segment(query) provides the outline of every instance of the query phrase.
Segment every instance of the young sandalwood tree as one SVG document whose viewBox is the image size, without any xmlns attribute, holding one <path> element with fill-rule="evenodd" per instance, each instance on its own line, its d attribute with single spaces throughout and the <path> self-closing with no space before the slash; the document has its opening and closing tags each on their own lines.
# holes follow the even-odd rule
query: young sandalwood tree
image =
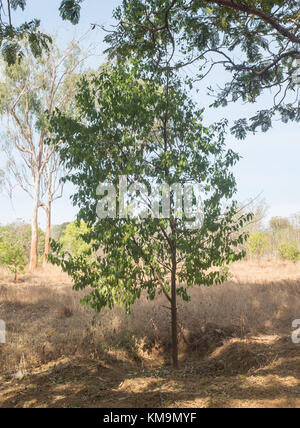
<svg viewBox="0 0 300 428">
<path fill-rule="evenodd" d="M 72 172 L 67 177 L 78 189 L 72 200 L 80 209 L 78 220 L 84 220 L 89 229 L 82 237 L 97 257 L 93 259 L 64 252 L 59 243 L 53 243 L 52 261 L 60 266 L 73 277 L 76 291 L 89 287 L 93 290 L 82 301 L 98 311 L 107 306 L 111 308 L 116 304 L 121 304 L 129 313 L 131 305 L 145 292 L 151 300 L 162 292 L 170 306 L 172 323 L 172 357 L 175 368 L 178 363 L 177 297 L 189 301 L 188 289 L 196 284 L 208 286 L 226 281 L 226 264 L 241 259 L 245 253 L 237 248 L 246 238 L 240 229 L 251 216 L 243 215 L 236 219 L 237 204 L 231 201 L 237 186 L 230 170 L 240 157 L 232 151 L 225 149 L 225 122 L 206 128 L 202 122 L 202 111 L 197 110 L 177 79 L 172 75 L 172 84 L 138 79 L 128 66 L 103 68 L 100 73 L 81 80 L 76 97 L 76 108 L 71 116 L 58 111 L 52 121 L 52 129 L 62 161 Z M 149 191 L 162 184 L 178 191 L 188 184 L 201 184 L 202 206 L 200 211 L 196 191 L 190 192 L 190 202 L 195 212 L 186 214 L 187 201 L 174 190 L 170 190 L 167 215 L 163 204 L 157 203 L 155 216 L 149 201 Z M 119 186 L 120 176 L 126 176 L 131 187 L 130 200 L 140 199 L 144 212 L 138 212 L 138 205 L 131 211 L 125 208 Z M 113 185 L 116 190 L 116 204 L 104 193 L 99 190 L 99 183 L 105 183 L 111 191 Z M 192 223 L 199 215 L 203 220 L 192 227 Z"/>
</svg>

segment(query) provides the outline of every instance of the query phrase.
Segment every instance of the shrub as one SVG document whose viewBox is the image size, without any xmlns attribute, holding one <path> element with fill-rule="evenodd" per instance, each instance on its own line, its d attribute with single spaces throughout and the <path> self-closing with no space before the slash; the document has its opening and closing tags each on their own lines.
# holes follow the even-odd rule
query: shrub
<svg viewBox="0 0 300 428">
<path fill-rule="evenodd" d="M 300 259 L 300 252 L 298 249 L 296 242 L 292 242 L 288 243 L 284 242 L 278 248 L 278 252 L 281 258 L 281 259 L 291 261 L 295 263 L 299 261 Z"/>
<path fill-rule="evenodd" d="M 255 232 L 249 237 L 248 244 L 248 248 L 251 255 L 260 258 L 270 249 L 270 242 L 268 237 L 265 233 L 261 232 Z"/>
<path fill-rule="evenodd" d="M 21 220 L 17 220 L 17 221 L 8 225 L 4 226 L 0 226 L 0 239 L 4 239 L 4 240 L 20 247 L 25 251 L 25 255 L 28 262 L 29 262 L 31 242 L 31 225 L 27 224 Z M 38 252 L 39 258 L 39 262 L 41 263 L 43 259 L 44 254 L 45 238 L 45 233 L 40 229 L 38 230 L 39 238 Z"/>
<path fill-rule="evenodd" d="M 11 271 L 14 275 L 14 280 L 17 281 L 17 277 L 18 273 L 22 273 L 27 263 L 26 254 L 25 250 L 21 245 L 15 244 L 10 241 L 3 239 L 0 243 L 0 265 L 5 267 Z"/>
</svg>

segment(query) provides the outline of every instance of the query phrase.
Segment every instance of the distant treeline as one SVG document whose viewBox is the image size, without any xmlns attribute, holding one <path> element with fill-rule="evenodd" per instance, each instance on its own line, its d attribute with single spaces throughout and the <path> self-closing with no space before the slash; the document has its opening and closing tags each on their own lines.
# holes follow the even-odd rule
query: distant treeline
<svg viewBox="0 0 300 428">
<path fill-rule="evenodd" d="M 249 236 L 248 242 L 245 246 L 248 258 L 256 259 L 262 259 L 266 258 L 287 260 L 297 263 L 300 259 L 300 213 L 294 215 L 289 218 L 275 217 L 270 220 L 266 227 L 263 223 L 264 213 L 262 208 L 257 209 L 253 221 L 247 225 Z M 31 225 L 19 220 L 5 226 L 0 226 L 0 265 L 10 270 L 14 275 L 16 280 L 18 274 L 24 271 L 30 260 L 31 234 Z M 61 243 L 63 250 L 70 253 L 74 256 L 79 256 L 89 251 L 89 245 L 82 239 L 82 235 L 88 232 L 86 224 L 82 221 L 79 226 L 76 222 L 66 222 L 62 224 L 53 226 L 51 230 L 51 238 Z M 45 237 L 43 230 L 39 229 L 39 242 L 38 253 L 40 266 L 43 262 Z"/>
<path fill-rule="evenodd" d="M 279 258 L 283 260 L 289 260 L 297 263 L 300 259 L 300 213 L 291 216 L 290 218 L 279 217 L 275 217 L 271 219 L 266 227 L 262 226 L 260 221 L 251 223 L 253 224 L 249 226 L 249 232 L 250 236 L 247 245 L 247 252 L 249 257 L 254 258 Z"/>
</svg>

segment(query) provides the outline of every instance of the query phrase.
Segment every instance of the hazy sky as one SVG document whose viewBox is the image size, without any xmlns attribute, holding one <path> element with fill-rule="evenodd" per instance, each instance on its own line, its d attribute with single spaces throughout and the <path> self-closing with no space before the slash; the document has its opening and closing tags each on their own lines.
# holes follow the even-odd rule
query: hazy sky
<svg viewBox="0 0 300 428">
<path fill-rule="evenodd" d="M 241 154 L 243 158 L 235 169 L 239 189 L 237 199 L 242 202 L 255 197 L 261 192 L 269 207 L 269 216 L 287 216 L 300 211 L 300 124 L 291 124 L 285 125 L 279 122 L 274 125 L 272 130 L 265 134 L 249 135 L 245 141 L 241 142 L 228 135 L 228 146 Z M 96 23 L 108 25 L 112 23 L 111 17 L 113 8 L 122 2 L 118 0 L 103 1 L 97 0 L 85 0 L 80 24 L 75 27 L 68 23 L 61 21 L 58 12 L 59 0 L 52 0 L 48 2 L 37 0 L 27 0 L 27 7 L 25 12 L 20 12 L 14 16 L 15 23 L 31 19 L 35 17 L 41 19 L 43 29 L 48 32 L 58 34 L 60 44 L 64 45 L 76 35 L 81 35 L 89 29 L 91 23 Z M 19 218 L 30 221 L 31 215 L 31 200 L 19 190 L 15 194 L 13 205 L 6 196 L 0 195 L 0 223 L 4 224 Z M 223 117 L 227 117 L 230 121 L 249 115 L 254 110 L 247 105 L 234 105 L 229 108 L 207 111 L 204 118 L 210 123 Z M 63 199 L 55 203 L 53 215 L 53 223 L 56 224 L 72 220 L 76 214 L 76 210 L 69 201 L 69 195 L 72 190 L 69 186 Z M 103 50 L 103 32 L 95 30 L 89 37 L 96 47 L 97 55 L 93 61 L 92 66 L 97 67 L 104 61 Z M 200 105 L 207 104 L 206 88 L 202 87 L 201 92 L 193 97 Z M 255 111 L 272 101 L 272 94 L 265 94 L 263 104 L 254 106 Z M 216 81 L 222 79 L 220 70 L 210 78 Z M 43 227 L 43 213 L 41 209 L 41 226 Z M 196 72 L 190 69 L 186 72 Z M 0 163 L 3 164 L 3 158 Z"/>
</svg>

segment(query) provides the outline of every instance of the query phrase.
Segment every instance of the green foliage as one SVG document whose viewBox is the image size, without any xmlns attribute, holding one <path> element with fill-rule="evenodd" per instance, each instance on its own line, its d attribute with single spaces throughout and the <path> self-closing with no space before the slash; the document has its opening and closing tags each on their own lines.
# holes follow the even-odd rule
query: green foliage
<svg viewBox="0 0 300 428">
<path fill-rule="evenodd" d="M 283 259 L 288 260 L 297 260 L 297 247 L 300 243 L 300 218 L 299 214 L 295 214 L 289 218 L 279 217 L 273 217 L 269 222 L 268 228 L 265 230 L 263 225 L 257 217 L 251 224 L 250 228 L 247 227 L 251 234 L 250 241 L 253 251 L 252 252 L 248 242 L 248 251 L 253 255 L 260 252 L 255 250 L 256 246 L 260 247 L 265 245 L 258 243 L 261 241 L 269 241 L 266 245 L 266 251 L 274 258 L 279 256 Z M 256 257 L 262 257 L 258 255 L 258 253 Z"/>
<path fill-rule="evenodd" d="M 28 22 L 26 22 L 17 27 L 13 25 L 13 20 L 10 13 L 20 7 L 23 11 L 27 4 L 26 0 L 10 0 L 10 3 L 6 0 L 0 0 L 0 51 L 4 59 L 10 65 L 14 64 L 22 59 L 24 55 L 23 47 L 22 46 L 25 41 L 28 42 L 32 53 L 36 58 L 41 56 L 43 51 L 47 51 L 52 41 L 51 37 L 43 33 L 39 30 L 40 26 L 40 21 L 34 18 Z M 67 20 L 74 24 L 79 23 L 80 13 L 80 4 L 83 0 L 62 0 L 59 9 L 60 15 L 63 20 Z M 10 20 L 7 24 L 5 21 L 6 16 L 9 16 Z"/>
<path fill-rule="evenodd" d="M 20 44 L 24 57 L 22 62 L 9 66 L 2 62 L 3 68 L 3 72 L 0 81 L 0 113 L 13 118 L 11 107 L 16 99 L 20 100 L 14 108 L 14 114 L 18 116 L 19 131 L 23 134 L 28 127 L 27 120 L 30 120 L 31 142 L 36 142 L 36 132 L 47 132 L 48 122 L 46 111 L 54 108 L 58 105 L 62 110 L 70 108 L 73 101 L 73 95 L 75 91 L 76 83 L 79 78 L 80 67 L 77 66 L 81 52 L 78 44 L 74 43 L 68 47 L 68 52 L 61 52 L 54 42 L 47 53 L 41 53 L 40 58 L 37 60 L 31 51 L 30 47 L 27 42 L 21 43 Z M 58 67 L 59 60 L 63 60 L 61 65 Z M 26 137 L 23 146 L 28 144 Z M 52 90 L 52 85 L 55 85 L 55 91 Z M 26 91 L 24 92 L 23 88 L 26 84 Z"/>
<path fill-rule="evenodd" d="M 76 109 L 71 117 L 58 112 L 52 120 L 52 132 L 57 135 L 58 148 L 62 161 L 73 171 L 65 178 L 76 186 L 77 191 L 72 200 L 80 209 L 79 219 L 87 223 L 88 231 L 85 240 L 98 254 L 97 260 L 65 254 L 60 244 L 52 242 L 54 255 L 50 258 L 72 276 L 77 290 L 89 287 L 93 290 L 82 301 L 99 311 L 106 306 L 111 308 L 118 303 L 129 312 L 132 304 L 140 297 L 143 290 L 148 294 L 149 299 L 154 299 L 157 293 L 171 297 L 170 271 L 178 268 L 176 294 L 185 300 L 189 301 L 188 288 L 197 285 L 212 285 L 226 280 L 228 271 L 224 267 L 229 263 L 242 258 L 245 252 L 236 249 L 247 238 L 239 230 L 251 216 L 241 216 L 234 222 L 237 209 L 231 199 L 236 189 L 236 183 L 230 170 L 240 157 L 232 151 L 225 149 L 225 122 L 207 128 L 202 123 L 202 110 L 197 110 L 177 80 L 172 86 L 166 100 L 160 83 L 137 79 L 134 71 L 125 66 L 102 68 L 100 73 L 81 80 L 76 98 Z M 155 183 L 165 182 L 169 184 L 190 182 L 201 183 L 206 197 L 203 203 L 204 219 L 202 227 L 189 229 L 186 219 L 180 219 L 172 214 L 169 219 L 145 218 L 108 219 L 98 220 L 96 210 L 99 199 L 96 193 L 97 186 L 108 179 L 118 188 L 119 175 L 127 175 L 134 181 L 142 178 L 148 189 Z M 169 115 L 167 127 L 165 120 L 166 109 Z"/>
<path fill-rule="evenodd" d="M 89 230 L 86 224 L 82 220 L 79 225 L 77 222 L 70 223 L 66 226 L 63 233 L 62 237 L 60 238 L 60 242 L 62 245 L 63 250 L 69 253 L 74 257 L 78 257 L 86 255 L 90 253 L 90 245 L 84 241 L 84 235 L 88 234 Z"/>
<path fill-rule="evenodd" d="M 26 4 L 26 0 L 11 0 L 10 2 L 12 9 L 16 10 L 18 7 L 22 9 L 24 11 Z"/>
<path fill-rule="evenodd" d="M 23 228 L 15 223 L 15 224 L 5 227 L 1 227 L 0 232 L 0 265 L 8 269 L 13 273 L 16 281 L 18 273 L 24 272 L 24 269 L 28 262 L 28 257 L 26 253 L 27 235 L 25 228 Z"/>
<path fill-rule="evenodd" d="M 283 260 L 286 260 L 291 261 L 295 263 L 299 261 L 300 259 L 300 252 L 298 249 L 297 244 L 296 242 L 292 242 L 288 243 L 284 242 L 285 243 L 280 244 L 278 248 L 278 252 L 280 256 Z"/>
<path fill-rule="evenodd" d="M 4 239 L 4 241 L 12 242 L 13 244 L 22 249 L 22 252 L 24 252 L 26 260 L 26 265 L 29 261 L 31 242 L 31 225 L 27 224 L 20 220 L 17 221 L 6 226 L 0 226 L 0 239 Z M 40 229 L 38 230 L 39 238 L 38 253 L 40 262 L 42 261 L 44 252 L 45 238 L 45 233 Z"/>
<path fill-rule="evenodd" d="M 81 4 L 83 0 L 64 0 L 61 2 L 60 9 L 59 7 L 60 14 L 63 20 L 67 20 L 73 23 L 74 24 L 78 24 L 80 17 L 80 12 L 81 8 L 80 4 Z"/>
<path fill-rule="evenodd" d="M 268 237 L 265 233 L 261 232 L 255 232 L 249 237 L 248 244 L 248 249 L 252 256 L 259 258 L 263 257 L 266 252 L 270 249 L 270 242 Z"/>
<path fill-rule="evenodd" d="M 22 45 L 24 41 L 28 42 L 32 53 L 36 58 L 40 56 L 44 50 L 48 49 L 49 45 L 52 41 L 51 37 L 39 31 L 40 21 L 36 20 L 30 21 L 32 22 L 22 24 L 18 27 L 14 27 L 9 25 L 0 24 L 0 51 L 5 61 L 10 65 L 14 64 L 21 61 L 24 55 Z"/>
<path fill-rule="evenodd" d="M 65 222 L 65 223 L 58 225 L 53 226 L 51 230 L 51 238 L 57 241 L 59 241 L 62 237 L 65 231 L 65 230 L 70 223 L 69 222 Z"/>
<path fill-rule="evenodd" d="M 238 119 L 232 128 L 232 133 L 239 139 L 245 138 L 248 132 L 255 132 L 259 129 L 264 132 L 268 131 L 278 116 L 285 123 L 289 121 L 300 121 L 300 100 L 293 96 L 297 88 L 293 77 L 297 69 L 295 59 L 300 56 L 300 13 L 298 0 L 276 1 L 244 1 L 226 2 L 217 0 L 208 2 L 203 0 L 189 2 L 184 0 L 171 1 L 157 0 L 138 0 L 130 2 L 123 0 L 122 5 L 115 10 L 114 17 L 119 24 L 116 31 L 108 33 L 106 40 L 109 46 L 108 51 L 111 57 L 121 62 L 131 58 L 142 67 L 152 65 L 152 70 L 165 66 L 162 60 L 166 51 L 177 53 L 173 57 L 173 67 L 177 70 L 187 67 L 192 63 L 195 67 L 195 76 L 189 75 L 190 84 L 203 80 L 211 70 L 223 65 L 227 82 L 221 86 L 219 81 L 208 89 L 214 99 L 212 107 L 225 107 L 230 103 L 238 101 L 254 104 L 266 90 L 272 88 L 276 94 L 274 103 L 259 111 L 252 117 Z"/>
<path fill-rule="evenodd" d="M 277 253 L 278 246 L 282 243 L 285 242 L 290 242 L 294 240 L 296 236 L 292 225 L 289 219 L 287 218 L 275 217 L 270 220 L 269 228 L 270 226 L 270 233 L 272 241 L 273 250 Z"/>
<path fill-rule="evenodd" d="M 25 252 L 23 248 L 19 246 L 11 244 L 10 242 L 4 240 L 0 242 L 0 265 L 5 267 L 9 269 L 14 275 L 15 282 L 17 279 L 18 273 L 23 273 L 27 262 Z"/>
</svg>

